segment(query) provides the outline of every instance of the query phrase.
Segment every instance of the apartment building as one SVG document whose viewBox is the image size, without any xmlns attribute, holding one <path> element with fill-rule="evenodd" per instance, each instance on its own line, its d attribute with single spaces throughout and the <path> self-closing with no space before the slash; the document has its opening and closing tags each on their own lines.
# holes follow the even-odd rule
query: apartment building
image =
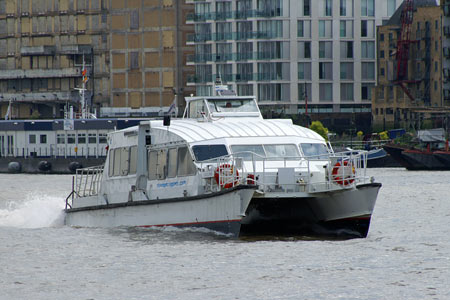
<svg viewBox="0 0 450 300">
<path fill-rule="evenodd" d="M 423 121 L 427 119 L 432 120 L 434 126 L 443 126 L 449 103 L 445 98 L 444 78 L 445 68 L 445 48 L 442 43 L 445 39 L 443 33 L 444 29 L 442 21 L 443 9 L 433 0 L 415 0 L 413 7 L 413 19 L 410 28 L 410 37 L 405 78 L 399 78 L 397 53 L 398 41 L 402 28 L 401 15 L 404 4 L 400 7 L 386 24 L 377 28 L 377 58 L 378 62 L 377 69 L 377 85 L 373 93 L 372 109 L 373 123 L 376 128 L 386 129 L 403 127 L 409 129 L 418 129 L 423 125 Z"/>
<path fill-rule="evenodd" d="M 193 71 L 193 67 L 186 66 L 186 57 L 194 49 L 186 44 L 187 34 L 193 31 L 192 25 L 186 25 L 186 16 L 193 7 L 184 1 L 168 0 L 0 0 L 0 108 L 2 117 L 7 114 L 13 118 L 57 118 L 63 116 L 65 107 L 73 105 L 78 112 L 80 104 L 80 92 L 76 89 L 82 87 L 83 75 L 87 78 L 85 100 L 96 111 L 98 116 L 153 116 L 167 110 L 176 95 L 188 94 L 192 92 L 185 88 L 186 75 Z"/>
<path fill-rule="evenodd" d="M 195 76 L 188 78 L 188 86 L 194 86 L 198 95 L 210 95 L 214 93 L 214 83 L 218 77 L 241 95 L 256 95 L 260 105 L 265 110 L 297 114 L 305 112 L 306 103 L 310 114 L 327 115 L 364 112 L 370 116 L 371 102 L 371 89 L 376 84 L 376 27 L 389 18 L 400 4 L 401 0 L 342 0 L 338 1 L 326 0 L 246 0 L 226 1 L 212 0 L 200 1 L 187 0 L 195 6 L 195 13 L 188 16 L 188 24 L 195 25 L 195 34 L 189 36 L 187 44 L 195 46 L 195 55 L 189 56 L 188 65 L 195 66 Z"/>
<path fill-rule="evenodd" d="M 443 100 L 445 106 L 450 106 L 450 0 L 440 0 L 440 3 L 442 11 L 442 36 L 443 58 L 442 62 L 443 66 Z"/>
</svg>

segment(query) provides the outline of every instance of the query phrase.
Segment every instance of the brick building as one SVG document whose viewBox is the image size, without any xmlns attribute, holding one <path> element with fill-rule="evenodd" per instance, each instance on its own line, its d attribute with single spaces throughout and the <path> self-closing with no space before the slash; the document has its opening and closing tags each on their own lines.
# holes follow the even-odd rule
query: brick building
<svg viewBox="0 0 450 300">
<path fill-rule="evenodd" d="M 185 78 L 193 67 L 185 67 L 186 56 L 193 52 L 186 44 L 186 36 L 194 29 L 185 20 L 192 7 L 183 1 L 164 0 L 0 0 L 0 113 L 4 116 L 11 102 L 11 118 L 45 118 L 62 117 L 65 105 L 79 106 L 80 100 L 79 92 L 74 88 L 81 87 L 83 60 L 88 76 L 86 99 L 100 116 L 132 116 L 157 115 L 168 108 L 173 101 L 176 94 L 191 93 L 185 89 Z"/>
</svg>

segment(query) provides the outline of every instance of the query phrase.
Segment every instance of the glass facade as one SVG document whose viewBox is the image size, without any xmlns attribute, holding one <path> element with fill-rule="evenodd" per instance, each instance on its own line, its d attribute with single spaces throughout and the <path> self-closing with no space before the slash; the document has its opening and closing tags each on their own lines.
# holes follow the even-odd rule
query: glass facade
<svg viewBox="0 0 450 300">
<path fill-rule="evenodd" d="M 208 0 L 202 1 L 186 0 L 195 5 L 194 17 L 188 17 L 189 22 L 195 25 L 195 34 L 187 37 L 188 43 L 195 45 L 196 53 L 188 60 L 196 69 L 195 76 L 188 79 L 188 84 L 196 86 L 197 95 L 210 95 L 214 93 L 214 82 L 218 76 L 224 83 L 237 91 L 238 95 L 255 95 L 261 105 L 303 105 L 306 96 L 311 107 L 319 107 L 318 111 L 339 111 L 340 103 L 344 102 L 347 108 L 353 103 L 370 105 L 371 97 L 371 88 L 375 85 L 376 75 L 376 42 L 375 37 L 376 27 L 393 14 L 400 4 L 399 0 L 315 0 L 242 0 L 230 1 Z M 321 105 L 328 108 L 320 110 Z"/>
</svg>

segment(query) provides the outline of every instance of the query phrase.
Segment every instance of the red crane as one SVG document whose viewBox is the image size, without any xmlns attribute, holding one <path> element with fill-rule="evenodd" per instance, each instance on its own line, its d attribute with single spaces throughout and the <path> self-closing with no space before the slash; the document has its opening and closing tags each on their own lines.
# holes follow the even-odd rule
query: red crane
<svg viewBox="0 0 450 300">
<path fill-rule="evenodd" d="M 407 81 L 408 75 L 408 65 L 410 45 L 412 43 L 411 38 L 411 30 L 413 19 L 413 6 L 414 0 L 404 0 L 403 8 L 401 14 L 401 30 L 398 35 L 397 44 L 396 60 L 397 62 L 396 83 L 399 84 L 402 89 L 412 101 L 414 98 L 408 89 L 405 85 Z"/>
</svg>

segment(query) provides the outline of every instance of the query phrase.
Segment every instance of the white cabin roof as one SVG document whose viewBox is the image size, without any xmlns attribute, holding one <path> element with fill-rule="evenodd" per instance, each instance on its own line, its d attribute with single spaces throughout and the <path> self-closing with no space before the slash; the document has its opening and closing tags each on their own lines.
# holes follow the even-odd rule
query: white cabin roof
<svg viewBox="0 0 450 300">
<path fill-rule="evenodd" d="M 172 120 L 170 127 L 163 126 L 162 121 L 151 121 L 151 128 L 157 128 L 166 130 L 178 136 L 189 143 L 201 142 L 203 141 L 224 138 L 266 137 L 284 137 L 293 136 L 306 138 L 310 140 L 316 140 L 322 142 L 325 140 L 318 134 L 310 129 L 291 124 L 292 120 L 266 120 L 250 118 L 246 119 L 238 118 L 228 118 L 223 120 L 208 122 L 187 119 L 181 120 Z"/>
</svg>

